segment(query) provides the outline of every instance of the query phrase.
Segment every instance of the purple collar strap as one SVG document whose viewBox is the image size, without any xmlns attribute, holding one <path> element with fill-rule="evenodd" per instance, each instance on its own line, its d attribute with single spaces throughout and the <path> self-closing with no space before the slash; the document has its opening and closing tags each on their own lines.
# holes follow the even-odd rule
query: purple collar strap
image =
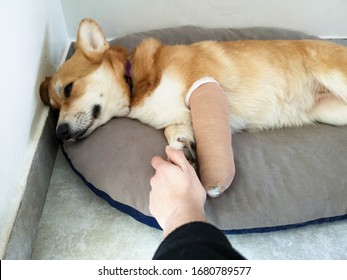
<svg viewBox="0 0 347 280">
<path fill-rule="evenodd" d="M 130 92 L 132 92 L 133 86 L 131 74 L 131 64 L 129 60 L 126 61 L 125 69 L 125 73 L 124 77 L 126 82 L 128 85 L 129 86 Z"/>
</svg>

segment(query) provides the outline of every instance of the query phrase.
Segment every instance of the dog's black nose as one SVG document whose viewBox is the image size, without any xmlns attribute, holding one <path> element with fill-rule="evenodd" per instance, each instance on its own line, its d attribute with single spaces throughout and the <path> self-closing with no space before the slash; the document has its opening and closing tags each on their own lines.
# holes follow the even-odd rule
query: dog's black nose
<svg viewBox="0 0 347 280">
<path fill-rule="evenodd" d="M 58 126 L 56 131 L 56 135 L 58 139 L 63 140 L 67 140 L 71 138 L 70 129 L 69 125 L 67 123 L 63 123 L 59 125 Z"/>
</svg>

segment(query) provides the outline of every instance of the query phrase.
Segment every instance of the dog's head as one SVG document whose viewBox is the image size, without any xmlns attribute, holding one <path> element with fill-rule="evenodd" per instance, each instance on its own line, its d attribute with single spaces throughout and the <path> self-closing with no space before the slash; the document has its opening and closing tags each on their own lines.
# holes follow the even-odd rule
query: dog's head
<svg viewBox="0 0 347 280">
<path fill-rule="evenodd" d="M 88 135 L 94 130 L 114 117 L 126 116 L 129 112 L 130 100 L 130 92 L 129 87 L 124 78 L 127 55 L 126 49 L 121 47 L 110 47 L 101 29 L 96 22 L 90 19 L 83 19 L 80 24 L 75 46 L 76 50 L 73 56 L 64 63 L 52 77 L 48 77 L 41 83 L 40 90 L 40 96 L 43 103 L 54 108 L 59 110 L 59 117 L 56 132 L 58 138 L 64 140 L 76 140 Z"/>
</svg>

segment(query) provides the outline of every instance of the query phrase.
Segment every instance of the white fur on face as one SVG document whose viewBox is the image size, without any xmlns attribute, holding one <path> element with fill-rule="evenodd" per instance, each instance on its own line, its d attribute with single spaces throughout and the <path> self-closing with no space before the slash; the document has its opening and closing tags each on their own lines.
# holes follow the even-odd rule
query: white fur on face
<svg viewBox="0 0 347 280">
<path fill-rule="evenodd" d="M 79 81 L 84 84 L 85 92 L 68 107 L 68 111 L 61 107 L 58 124 L 67 123 L 71 130 L 73 135 L 77 135 L 83 131 L 83 136 L 87 136 L 94 130 L 114 117 L 122 117 L 128 115 L 130 103 L 129 98 L 120 86 L 110 69 L 102 64 L 96 71 Z M 95 115 L 95 106 L 99 107 L 99 112 Z"/>
<path fill-rule="evenodd" d="M 61 97 L 63 92 L 63 90 L 62 86 L 58 80 L 54 85 L 54 91 L 57 95 L 57 96 Z"/>
</svg>

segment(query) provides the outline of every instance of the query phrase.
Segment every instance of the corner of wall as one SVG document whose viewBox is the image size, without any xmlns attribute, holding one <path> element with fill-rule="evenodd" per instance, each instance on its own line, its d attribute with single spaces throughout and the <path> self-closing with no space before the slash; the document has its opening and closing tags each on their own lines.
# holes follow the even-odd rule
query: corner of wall
<svg viewBox="0 0 347 280">
<path fill-rule="evenodd" d="M 60 0 L 45 1 L 41 0 L 32 3 L 26 3 L 23 8 L 23 21 L 29 22 L 27 29 L 23 29 L 23 34 L 17 34 L 16 36 L 27 38 L 26 33 L 32 34 L 31 39 L 36 41 L 27 42 L 29 48 L 35 48 L 35 52 L 31 55 L 30 59 L 19 61 L 13 67 L 24 67 L 31 70 L 28 77 L 32 83 L 33 88 L 26 88 L 30 91 L 26 98 L 31 102 L 24 113 L 29 116 L 27 123 L 22 123 L 28 133 L 19 144 L 22 146 L 14 146 L 18 151 L 9 150 L 17 154 L 23 150 L 26 154 L 21 153 L 25 165 L 14 160 L 13 165 L 19 166 L 24 165 L 22 172 L 17 171 L 18 177 L 15 181 L 20 181 L 19 185 L 20 191 L 12 193 L 18 196 L 13 199 L 9 196 L 9 200 L 16 200 L 17 204 L 12 203 L 1 205 L 7 216 L 7 225 L 1 232 L 1 246 L 0 255 L 4 259 L 30 259 L 33 245 L 36 239 L 38 226 L 46 196 L 55 160 L 58 144 L 55 138 L 55 132 L 56 114 L 42 105 L 37 93 L 41 81 L 57 69 L 66 53 L 68 38 L 65 22 Z M 11 18 L 15 15 L 8 14 L 6 18 Z M 43 14 L 39 19 L 37 14 Z M 37 47 L 41 47 L 41 54 Z M 15 94 L 20 95 L 19 90 Z"/>
</svg>

